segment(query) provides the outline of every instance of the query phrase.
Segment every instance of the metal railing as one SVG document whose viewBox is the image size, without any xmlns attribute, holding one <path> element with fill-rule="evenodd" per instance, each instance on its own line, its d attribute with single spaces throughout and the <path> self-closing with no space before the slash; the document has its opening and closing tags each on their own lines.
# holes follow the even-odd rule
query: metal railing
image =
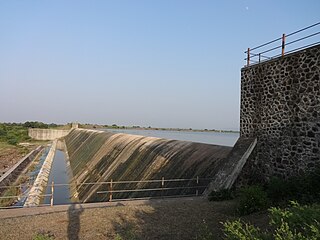
<svg viewBox="0 0 320 240">
<path fill-rule="evenodd" d="M 43 199 L 49 197 L 50 197 L 50 204 L 40 204 L 35 207 L 42 206 L 53 206 L 54 202 L 54 182 L 52 182 L 50 186 L 51 186 L 51 193 L 47 194 L 29 194 L 28 190 L 23 193 L 16 195 L 0 196 L 0 205 L 0 209 L 21 208 L 25 207 L 24 206 L 23 204 L 19 205 L 12 205 L 12 202 L 10 205 L 6 206 L 1 206 L 6 204 L 2 203 L 1 204 L 1 200 L 6 199 L 11 199 L 20 201 L 20 199 L 25 199 L 28 197 L 33 196 L 37 196 Z M 1 186 L 0 189 L 9 189 L 16 188 L 20 189 L 17 191 L 22 192 L 23 186 L 21 185 L 17 186 Z M 31 185 L 27 183 L 27 187 L 31 187 Z M 6 192 L 4 191 L 3 193 L 5 194 Z"/>
<path fill-rule="evenodd" d="M 106 194 L 106 198 L 109 202 L 113 201 L 128 200 L 144 199 L 159 198 L 157 197 L 165 198 L 176 197 L 197 196 L 201 196 L 201 192 L 202 192 L 207 188 L 208 184 L 203 184 L 204 181 L 208 183 L 214 178 L 200 178 L 197 176 L 196 178 L 184 179 L 166 179 L 163 177 L 160 179 L 152 180 L 130 181 L 114 181 L 112 178 L 110 181 L 98 182 L 85 182 L 76 184 L 78 189 L 83 186 L 90 185 L 99 185 L 99 187 L 106 185 L 108 190 L 97 190 L 95 194 Z M 60 187 L 70 187 L 70 184 L 56 184 L 53 182 L 46 187 L 51 189 L 51 193 L 48 194 L 36 195 L 42 198 L 50 197 L 50 204 L 41 204 L 37 206 L 54 206 L 54 196 L 55 188 Z M 137 193 L 140 192 L 160 192 L 162 195 L 155 197 L 151 194 L 146 197 L 135 197 L 119 198 L 115 198 L 115 194 L 120 193 Z M 144 184 L 153 183 L 160 184 L 156 187 L 123 189 L 121 188 L 115 188 L 115 185 L 128 184 L 134 184 Z M 170 190 L 188 190 L 193 192 L 192 194 L 184 195 L 165 195 L 164 192 Z M 0 196 L 0 200 L 3 199 L 18 199 L 27 198 L 31 194 L 21 194 L 14 196 Z M 169 186 L 168 183 L 179 183 L 187 182 L 189 184 L 185 184 L 182 186 Z M 0 209 L 5 208 L 20 208 L 24 206 L 3 206 L 5 207 L 0 207 Z M 13 187 L 17 188 L 21 188 L 21 186 L 8 186 L 4 187 L 0 187 L 1 188 L 9 188 Z M 194 183 L 194 186 L 190 186 L 191 183 Z"/>
<path fill-rule="evenodd" d="M 264 61 L 270 60 L 284 55 L 290 53 L 310 47 L 320 44 L 320 22 L 316 23 L 311 25 L 304 28 L 298 30 L 289 34 L 283 34 L 282 37 L 273 40 L 253 48 L 248 48 L 244 53 L 248 56 L 244 59 L 246 62 L 246 67 L 254 64 L 258 64 Z M 289 50 L 287 46 L 292 47 Z M 287 42 L 288 39 L 292 41 Z M 293 46 L 298 43 L 299 45 Z"/>
<path fill-rule="evenodd" d="M 140 197 L 136 197 L 120 198 L 114 199 L 114 193 L 127 193 L 150 192 L 160 192 L 162 197 L 185 196 L 199 196 L 199 192 L 202 188 L 204 190 L 208 185 L 200 185 L 200 181 L 204 180 L 209 181 L 213 179 L 209 178 L 200 178 L 197 176 L 196 178 L 186 179 L 165 179 L 163 176 L 161 180 L 154 180 L 132 181 L 113 181 L 112 178 L 110 182 L 104 182 L 104 184 L 108 184 L 108 190 L 98 191 L 95 193 L 100 194 L 108 194 L 108 201 L 117 200 L 124 200 L 143 199 Z M 139 188 L 129 189 L 114 189 L 114 184 L 126 184 L 130 183 L 159 183 L 158 187 Z M 170 190 L 190 190 L 193 189 L 193 194 L 183 195 L 165 195 L 164 192 Z M 195 186 L 166 186 L 166 183 L 176 183 L 179 182 L 188 182 L 189 184 L 193 182 L 195 183 Z M 142 197 L 147 199 L 153 198 L 151 194 L 147 197 Z"/>
</svg>

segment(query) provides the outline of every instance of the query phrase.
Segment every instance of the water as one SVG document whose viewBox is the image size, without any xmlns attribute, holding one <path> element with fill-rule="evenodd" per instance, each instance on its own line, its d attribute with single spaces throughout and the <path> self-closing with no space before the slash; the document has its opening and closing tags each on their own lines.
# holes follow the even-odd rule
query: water
<svg viewBox="0 0 320 240">
<path fill-rule="evenodd" d="M 54 184 L 68 184 L 69 182 L 69 178 L 67 172 L 67 166 L 64 152 L 59 150 L 56 150 L 49 177 L 48 184 L 49 185 L 51 185 L 52 181 L 54 181 Z M 54 189 L 54 205 L 67 204 L 71 202 L 70 199 L 70 191 L 68 186 L 55 186 Z M 48 186 L 46 190 L 46 194 L 51 194 L 51 187 L 52 186 Z M 46 197 L 44 201 L 45 204 L 50 204 L 50 197 Z"/>
<path fill-rule="evenodd" d="M 180 140 L 185 141 L 189 141 L 203 143 L 219 145 L 228 146 L 233 146 L 239 137 L 239 133 L 235 133 L 213 132 L 203 132 L 181 131 L 157 130 L 146 130 L 124 129 L 100 129 L 106 131 L 117 133 L 125 133 L 129 134 L 146 136 L 163 138 L 168 139 Z"/>
</svg>

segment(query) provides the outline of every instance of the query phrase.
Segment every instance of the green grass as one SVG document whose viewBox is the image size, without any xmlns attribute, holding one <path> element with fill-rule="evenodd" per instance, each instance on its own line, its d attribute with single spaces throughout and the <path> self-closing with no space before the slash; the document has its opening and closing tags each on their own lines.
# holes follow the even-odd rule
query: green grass
<svg viewBox="0 0 320 240">
<path fill-rule="evenodd" d="M 16 196 L 20 194 L 20 189 L 17 187 L 9 187 L 1 196 L 1 197 L 5 197 Z M 5 207 L 10 206 L 14 203 L 17 198 L 15 197 L 11 197 L 13 198 L 1 198 L 0 201 L 0 207 Z"/>
</svg>

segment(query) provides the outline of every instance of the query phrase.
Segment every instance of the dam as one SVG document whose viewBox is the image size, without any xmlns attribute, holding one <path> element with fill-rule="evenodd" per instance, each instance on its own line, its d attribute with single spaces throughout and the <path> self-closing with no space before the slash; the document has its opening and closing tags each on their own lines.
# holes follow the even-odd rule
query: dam
<svg viewBox="0 0 320 240">
<path fill-rule="evenodd" d="M 83 129 L 77 127 L 67 130 L 29 129 L 29 136 L 39 140 L 52 140 L 62 142 L 66 159 L 66 169 L 68 177 L 65 181 L 68 186 L 69 201 L 76 202 L 89 202 L 110 201 L 116 199 L 195 195 L 205 195 L 210 192 L 248 184 L 266 183 L 271 177 L 289 178 L 314 170 L 320 165 L 320 74 L 319 70 L 320 62 L 320 45 L 317 44 L 298 51 L 251 65 L 249 64 L 241 69 L 240 137 L 233 147 L 147 136 L 142 136 L 125 133 Z M 51 164 L 47 164 L 46 175 L 43 182 L 48 183 Z M 41 183 L 42 189 L 34 192 L 41 192 L 45 185 Z"/>
<path fill-rule="evenodd" d="M 47 146 L 47 155 L 43 156 L 43 163 L 40 167 L 33 186 L 30 190 L 23 206 L 28 207 L 44 205 L 52 205 L 67 204 L 71 202 L 97 202 L 114 200 L 176 196 L 200 196 L 205 190 L 214 176 L 224 163 L 226 158 L 231 151 L 233 147 L 178 140 L 173 140 L 155 137 L 137 135 L 107 131 L 72 128 L 66 136 L 57 139 Z M 230 144 L 237 140 L 238 134 L 230 135 L 229 140 L 233 138 Z M 41 136 L 43 132 L 40 128 L 40 135 L 36 128 L 32 132 L 35 136 Z M 56 130 L 53 135 L 49 132 L 48 138 L 61 134 Z"/>
<path fill-rule="evenodd" d="M 113 179 L 118 182 L 123 181 L 131 181 L 130 183 L 124 184 L 114 183 L 113 188 L 118 190 L 125 189 L 142 189 L 155 188 L 147 182 L 143 182 L 143 180 L 176 179 L 196 179 L 194 178 L 207 179 L 215 175 L 232 148 L 230 147 L 206 144 L 149 137 L 119 133 L 79 129 L 74 129 L 65 137 L 65 141 L 68 152 L 69 160 L 73 175 L 72 184 L 78 190 L 73 192 L 73 198 L 84 202 L 105 201 L 109 199 L 106 194 L 97 194 L 97 192 L 102 192 L 107 190 L 109 186 L 98 184 L 92 185 L 86 183 L 111 181 L 109 180 Z M 133 192 L 129 193 L 121 193 L 117 194 L 117 198 L 132 198 L 143 197 L 147 195 L 140 192 Z M 174 191 L 174 195 L 188 194 L 184 189 Z M 174 188 L 180 187 L 175 183 L 168 183 L 165 185 Z M 190 186 L 191 181 L 184 182 L 185 187 Z M 148 196 L 158 196 L 153 192 L 149 192 Z M 207 180 L 201 184 L 208 185 L 210 180 Z M 206 189 L 205 188 L 199 189 L 199 195 Z"/>
</svg>

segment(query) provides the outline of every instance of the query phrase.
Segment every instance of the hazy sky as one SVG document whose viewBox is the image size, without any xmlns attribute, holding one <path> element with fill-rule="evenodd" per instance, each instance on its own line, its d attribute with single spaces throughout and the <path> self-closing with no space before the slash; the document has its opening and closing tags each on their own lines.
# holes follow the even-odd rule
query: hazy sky
<svg viewBox="0 0 320 240">
<path fill-rule="evenodd" d="M 232 129 L 239 129 L 240 70 L 244 63 L 244 52 L 246 48 L 255 46 L 312 24 L 320 20 L 320 0 L 298 0 L 283 1 L 233 0 L 208 1 L 202 0 L 159 0 L 69 1 L 28 1 L 0 0 L 0 122 L 22 122 L 34 120 L 47 122 L 64 123 L 74 121 L 89 123 L 170 127 Z"/>
</svg>

